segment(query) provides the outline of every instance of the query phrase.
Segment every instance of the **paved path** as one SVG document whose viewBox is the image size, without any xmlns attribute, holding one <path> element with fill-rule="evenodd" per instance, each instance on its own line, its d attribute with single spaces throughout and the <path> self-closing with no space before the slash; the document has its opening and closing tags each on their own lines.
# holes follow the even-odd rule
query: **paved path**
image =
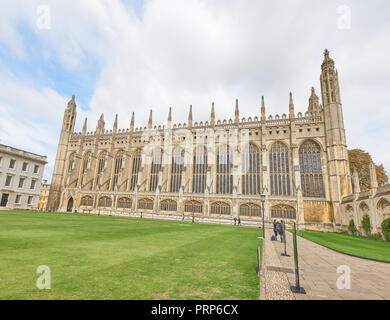
<svg viewBox="0 0 390 320">
<path fill-rule="evenodd" d="M 373 300 L 390 300 L 390 264 L 377 262 L 353 257 L 333 251 L 303 238 L 297 236 L 297 241 L 298 245 L 301 286 L 307 291 L 306 295 L 295 294 L 295 299 L 333 299 L 340 300 L 344 299 Z M 282 265 L 287 268 L 294 268 L 293 251 L 292 245 L 293 241 L 292 234 L 287 231 L 287 252 L 291 257 L 284 257 L 280 254 L 285 251 L 283 244 L 279 242 L 273 242 Z M 347 265 L 351 270 L 351 290 L 341 290 L 337 288 L 337 280 L 342 274 L 337 273 L 338 266 Z M 295 285 L 295 275 L 290 273 L 286 273 L 291 285 Z"/>
<path fill-rule="evenodd" d="M 390 264 L 382 263 L 353 257 L 339 253 L 297 236 L 299 255 L 300 277 L 301 286 L 306 290 L 307 295 L 294 294 L 295 300 L 344 300 L 356 300 L 390 300 Z M 284 270 L 290 285 L 295 285 L 294 265 L 292 243 L 292 234 L 287 232 L 287 253 L 291 257 L 284 257 L 280 255 L 284 250 L 284 245 L 279 241 L 270 242 L 272 231 L 268 229 L 266 233 L 265 246 L 269 248 L 273 246 L 275 253 L 273 260 L 264 261 L 266 265 L 280 265 Z M 342 265 L 350 266 L 351 272 L 351 290 L 341 290 L 337 288 L 337 279 L 342 275 L 337 273 L 337 268 Z M 283 278 L 281 285 L 285 287 Z M 274 262 L 276 257 L 278 257 L 278 261 Z"/>
</svg>

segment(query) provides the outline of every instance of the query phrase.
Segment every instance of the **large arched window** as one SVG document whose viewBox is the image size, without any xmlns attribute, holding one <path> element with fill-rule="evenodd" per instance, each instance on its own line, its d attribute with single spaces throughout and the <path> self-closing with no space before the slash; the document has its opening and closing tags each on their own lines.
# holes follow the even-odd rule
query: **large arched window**
<svg viewBox="0 0 390 320">
<path fill-rule="evenodd" d="M 211 204 L 211 214 L 228 215 L 232 214 L 231 213 L 231 208 L 229 204 L 228 203 L 220 202 L 215 202 Z"/>
<path fill-rule="evenodd" d="M 203 207 L 202 203 L 194 200 L 193 201 L 189 201 L 185 203 L 185 212 L 188 213 L 202 213 L 203 211 Z"/>
<path fill-rule="evenodd" d="M 182 182 L 182 175 L 184 159 L 184 150 L 181 150 L 183 149 L 179 147 L 174 150 L 172 158 L 171 172 L 170 191 L 171 192 L 179 192 Z"/>
<path fill-rule="evenodd" d="M 252 203 L 248 203 L 246 204 L 242 204 L 240 207 L 240 216 L 259 217 L 261 217 L 261 207 L 258 205 Z"/>
<path fill-rule="evenodd" d="M 271 212 L 271 216 L 272 218 L 291 219 L 296 219 L 296 214 L 295 209 L 289 206 L 280 205 L 272 207 Z"/>
<path fill-rule="evenodd" d="M 229 147 L 225 144 L 219 146 L 216 162 L 216 188 L 217 194 L 231 194 L 232 192 L 233 181 L 232 170 L 232 155 Z"/>
<path fill-rule="evenodd" d="M 93 198 L 90 196 L 83 196 L 81 199 L 80 206 L 89 206 L 89 207 L 93 206 Z"/>
<path fill-rule="evenodd" d="M 134 155 L 133 160 L 131 176 L 130 185 L 130 191 L 134 191 L 138 181 L 138 176 L 141 166 L 141 152 L 139 149 Z"/>
<path fill-rule="evenodd" d="M 130 198 L 126 197 L 122 197 L 118 199 L 118 201 L 117 208 L 130 209 L 132 206 L 132 202 Z"/>
<path fill-rule="evenodd" d="M 242 193 L 246 195 L 255 195 L 261 193 L 260 184 L 260 153 L 259 148 L 252 144 L 250 144 L 245 146 L 242 155 Z"/>
<path fill-rule="evenodd" d="M 205 148 L 198 146 L 195 150 L 193 165 L 193 176 L 192 189 L 193 193 L 204 193 L 206 184 L 207 176 L 207 160 L 208 160 L 207 156 L 207 152 Z"/>
<path fill-rule="evenodd" d="M 76 156 L 74 152 L 69 156 L 68 165 L 68 172 L 69 172 L 73 171 L 75 163 L 75 156 Z"/>
<path fill-rule="evenodd" d="M 176 201 L 170 200 L 162 200 L 160 204 L 160 210 L 163 211 L 177 211 L 177 205 Z"/>
<path fill-rule="evenodd" d="M 155 192 L 157 188 L 158 184 L 158 176 L 161 169 L 162 163 L 162 153 L 160 148 L 154 150 L 152 159 L 151 170 L 150 178 L 149 191 L 151 192 Z"/>
<path fill-rule="evenodd" d="M 277 195 L 282 196 L 291 195 L 290 175 L 290 171 L 289 154 L 288 149 L 285 144 L 280 142 L 276 142 L 271 148 L 269 155 L 270 173 L 270 179 L 271 195 Z"/>
<path fill-rule="evenodd" d="M 108 152 L 104 151 L 102 152 L 101 152 L 98 158 L 98 165 L 97 178 L 97 182 L 96 180 L 97 185 L 104 183 L 103 178 L 103 174 L 106 168 L 107 162 L 107 153 Z"/>
<path fill-rule="evenodd" d="M 153 205 L 154 207 L 153 201 L 149 199 L 140 199 L 138 202 L 138 209 L 147 210 L 153 210 Z"/>
<path fill-rule="evenodd" d="M 91 155 L 91 153 L 90 152 L 86 152 L 83 158 L 81 172 L 81 185 L 87 183 L 87 173 L 90 167 Z"/>
<path fill-rule="evenodd" d="M 324 196 L 323 179 L 321 161 L 321 156 L 320 147 L 315 142 L 311 141 L 307 141 L 301 146 L 299 154 L 300 160 L 301 182 L 302 189 L 304 197 L 312 197 L 323 198 Z"/>
<path fill-rule="evenodd" d="M 116 156 L 115 158 L 114 165 L 114 175 L 113 179 L 112 190 L 115 190 L 115 187 L 118 186 L 119 181 L 120 173 L 122 169 L 124 154 L 124 152 L 123 151 L 119 151 Z"/>
<path fill-rule="evenodd" d="M 112 199 L 110 197 L 106 196 L 100 198 L 98 203 L 99 207 L 108 208 L 110 208 L 112 205 Z"/>
</svg>

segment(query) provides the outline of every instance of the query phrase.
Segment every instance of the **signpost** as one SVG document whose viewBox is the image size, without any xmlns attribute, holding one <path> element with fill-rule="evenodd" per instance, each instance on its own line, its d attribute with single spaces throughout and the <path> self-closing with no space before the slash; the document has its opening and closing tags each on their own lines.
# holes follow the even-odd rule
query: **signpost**
<svg viewBox="0 0 390 320">
<path fill-rule="evenodd" d="M 290 255 L 287 254 L 286 241 L 287 236 L 286 235 L 286 224 L 283 220 L 283 228 L 284 242 L 283 240 L 284 244 L 284 253 L 280 254 L 283 256 L 289 257 Z"/>
<path fill-rule="evenodd" d="M 306 294 L 306 293 L 305 289 L 300 286 L 299 271 L 298 254 L 297 243 L 296 228 L 296 224 L 294 221 L 293 226 L 293 240 L 294 252 L 295 272 L 296 284 L 295 286 L 291 286 L 291 289 L 293 293 Z"/>
</svg>

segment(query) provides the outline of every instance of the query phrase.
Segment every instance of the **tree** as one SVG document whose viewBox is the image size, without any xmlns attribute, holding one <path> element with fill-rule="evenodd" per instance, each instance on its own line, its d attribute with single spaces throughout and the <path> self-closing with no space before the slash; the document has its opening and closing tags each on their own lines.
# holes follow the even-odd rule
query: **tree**
<svg viewBox="0 0 390 320">
<path fill-rule="evenodd" d="M 350 165 L 351 173 L 355 170 L 357 170 L 359 176 L 360 182 L 360 187 L 362 191 L 369 189 L 371 185 L 370 178 L 370 172 L 369 168 L 372 161 L 371 155 L 367 152 L 363 150 L 359 149 L 348 150 L 349 161 Z M 382 164 L 378 165 L 375 164 L 378 184 L 380 186 L 388 183 L 389 179 Z"/>
<path fill-rule="evenodd" d="M 366 235 L 366 236 L 370 235 L 371 231 L 371 225 L 370 218 L 366 213 L 363 217 L 361 222 L 362 228 L 364 231 Z"/>
</svg>

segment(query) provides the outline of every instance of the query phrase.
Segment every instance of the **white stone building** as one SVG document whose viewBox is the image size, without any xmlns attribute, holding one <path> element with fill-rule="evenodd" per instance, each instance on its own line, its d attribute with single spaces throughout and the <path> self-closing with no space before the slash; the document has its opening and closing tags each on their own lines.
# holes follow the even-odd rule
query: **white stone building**
<svg viewBox="0 0 390 320">
<path fill-rule="evenodd" d="M 0 210 L 11 210 L 15 209 L 28 210 L 35 210 L 37 207 L 38 200 L 44 168 L 47 163 L 47 157 L 0 144 Z"/>
</svg>

